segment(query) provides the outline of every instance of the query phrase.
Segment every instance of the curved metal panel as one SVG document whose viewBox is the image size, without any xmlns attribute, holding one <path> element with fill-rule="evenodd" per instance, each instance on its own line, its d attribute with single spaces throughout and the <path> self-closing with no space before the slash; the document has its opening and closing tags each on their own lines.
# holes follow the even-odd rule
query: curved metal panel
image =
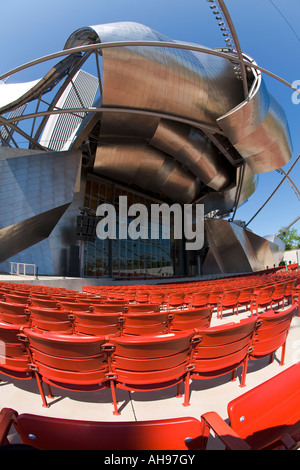
<svg viewBox="0 0 300 470">
<path fill-rule="evenodd" d="M 126 182 L 129 185 L 133 184 L 150 191 L 155 192 L 160 192 L 172 200 L 182 203 L 191 203 L 197 196 L 199 189 L 199 182 L 191 173 L 184 169 L 173 159 L 161 152 L 142 143 L 117 143 L 108 143 L 98 146 L 94 166 L 94 172 L 110 177 L 118 181 Z"/>
<path fill-rule="evenodd" d="M 103 57 L 103 85 L 102 106 L 115 106 L 134 109 L 151 110 L 190 119 L 209 124 L 215 124 L 216 118 L 239 103 L 243 96 L 241 83 L 235 78 L 232 64 L 224 59 L 185 50 L 151 47 L 132 47 L 104 49 L 102 53 Z M 106 146 L 107 140 L 124 138 L 124 146 L 128 139 L 146 139 L 150 144 L 177 160 L 177 167 L 181 174 L 188 174 L 186 170 L 180 169 L 181 165 L 204 184 L 215 190 L 222 190 L 234 182 L 234 171 L 230 171 L 230 166 L 224 156 L 197 130 L 183 124 L 167 122 L 151 116 L 136 116 L 132 114 L 107 112 L 101 116 L 100 145 Z M 146 40 L 171 41 L 166 37 L 143 25 L 132 23 L 114 23 L 83 28 L 72 34 L 64 48 L 94 42 L 108 42 L 120 40 Z M 177 152 L 179 141 L 181 142 L 181 151 Z M 132 166 L 136 165 L 135 161 L 131 160 Z M 150 152 L 145 152 L 145 158 Z M 168 145 L 166 139 L 168 133 Z M 170 179 L 174 177 L 173 172 Z"/>
<path fill-rule="evenodd" d="M 220 153 L 206 137 L 198 130 L 185 125 L 164 120 L 161 120 L 150 142 L 151 145 L 172 156 L 184 166 L 190 170 L 203 183 L 209 187 L 217 191 L 224 189 L 232 182 L 231 172 L 229 163 L 220 154 Z"/>
<path fill-rule="evenodd" d="M 200 198 L 199 198 L 197 202 L 204 204 L 204 210 L 206 214 L 211 212 L 217 210 L 219 211 L 219 215 L 227 215 L 233 210 L 235 206 L 237 193 L 237 189 L 239 185 L 239 180 L 241 176 L 241 169 L 239 169 L 237 173 L 237 181 L 232 187 L 227 189 L 223 191 L 215 192 L 209 192 Z M 254 174 L 250 167 L 245 163 L 244 175 L 242 183 L 240 197 L 238 202 L 238 206 L 240 206 L 246 202 L 256 190 L 258 182 L 258 176 Z"/>
<path fill-rule="evenodd" d="M 209 251 L 203 265 L 203 274 L 209 274 L 218 272 L 223 273 L 243 273 L 259 271 L 279 264 L 283 257 L 284 253 L 276 243 L 273 243 L 234 223 L 224 220 L 205 220 L 205 227 L 206 235 L 209 246 Z"/>
<path fill-rule="evenodd" d="M 269 95 L 259 73 L 248 71 L 248 77 L 251 88 L 248 101 L 244 101 L 242 82 L 234 75 L 233 64 L 225 59 L 200 52 L 179 49 L 132 45 L 124 47 L 106 48 L 102 50 L 103 60 L 103 96 L 102 107 L 118 107 L 159 112 L 174 116 L 190 119 L 206 125 L 218 125 L 235 148 L 245 160 L 253 173 L 262 173 L 285 165 L 291 157 L 291 147 L 288 126 L 283 112 L 274 98 Z M 110 138 L 145 138 L 150 144 L 176 159 L 184 168 L 188 168 L 203 184 L 216 191 L 223 191 L 234 184 L 236 170 L 228 162 L 223 154 L 196 129 L 183 124 L 147 116 L 142 118 L 133 114 L 103 113 L 101 119 L 100 145 Z M 146 26 L 130 22 L 91 26 L 75 31 L 66 42 L 65 48 L 86 44 L 127 40 L 175 42 Z M 229 207 L 237 189 L 232 187 L 225 195 L 221 193 L 217 199 L 222 200 Z M 245 195 L 240 200 L 246 200 L 256 184 L 252 174 L 244 188 Z"/>
<path fill-rule="evenodd" d="M 286 164 L 290 159 L 292 155 L 292 146 L 289 129 L 284 111 L 274 97 L 269 94 L 261 77 L 260 76 L 258 89 L 250 101 L 245 101 L 239 106 L 227 114 L 216 120 L 229 139 L 234 146 L 250 166 L 254 173 L 263 173 L 277 169 Z"/>
<path fill-rule="evenodd" d="M 103 106 L 119 106 L 155 110 L 213 124 L 217 118 L 240 103 L 244 97 L 241 82 L 234 76 L 233 65 L 225 59 L 196 52 L 186 50 L 151 47 L 129 47 L 103 49 Z M 165 36 L 141 24 L 129 22 L 91 26 L 90 32 L 96 32 L 98 37 L 97 42 L 108 42 L 126 40 L 153 40 L 165 42 L 174 42 Z M 82 36 L 76 43 L 76 35 L 80 33 L 75 32 L 66 43 L 65 48 L 82 44 Z M 86 39 L 84 43 L 89 43 L 90 39 Z M 86 28 L 86 34 L 90 30 Z"/>
</svg>

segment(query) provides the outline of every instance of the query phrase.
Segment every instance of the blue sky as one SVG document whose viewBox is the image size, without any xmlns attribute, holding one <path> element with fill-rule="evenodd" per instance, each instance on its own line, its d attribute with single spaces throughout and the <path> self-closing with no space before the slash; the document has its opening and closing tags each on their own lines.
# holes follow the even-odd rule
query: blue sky
<svg viewBox="0 0 300 470">
<path fill-rule="evenodd" d="M 147 25 L 173 39 L 192 42 L 211 47 L 224 47 L 224 42 L 215 19 L 206 0 L 108 0 L 53 0 L 49 3 L 38 0 L 11 0 L 2 2 L 0 23 L 1 45 L 1 57 L 0 74 L 31 60 L 63 49 L 65 43 L 70 34 L 77 29 L 84 26 L 119 21 L 136 21 Z M 226 4 L 234 23 L 243 51 L 253 57 L 258 64 L 283 78 L 291 83 L 300 79 L 300 0 L 226 0 Z M 248 227 L 261 236 L 277 233 L 280 227 L 289 225 L 300 213 L 300 202 L 288 183 L 284 182 L 280 189 Z M 300 153 L 300 105 L 292 104 L 292 91 L 272 78 L 264 76 L 268 88 L 284 108 L 289 122 L 294 151 L 291 161 L 283 168 L 287 172 Z M 276 172 L 260 175 L 258 189 L 248 202 L 237 211 L 236 218 L 249 221 L 278 185 L 282 177 Z M 300 188 L 300 161 L 290 175 L 296 185 Z M 36 79 L 28 71 L 25 80 Z M 300 221 L 293 226 L 300 232 Z"/>
</svg>

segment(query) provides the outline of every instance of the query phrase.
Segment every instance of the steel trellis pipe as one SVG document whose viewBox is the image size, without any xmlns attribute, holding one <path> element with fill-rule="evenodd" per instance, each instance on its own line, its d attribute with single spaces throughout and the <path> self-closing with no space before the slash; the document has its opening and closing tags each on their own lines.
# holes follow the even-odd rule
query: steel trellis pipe
<svg viewBox="0 0 300 470">
<path fill-rule="evenodd" d="M 76 54 L 80 52 L 101 50 L 105 48 L 124 47 L 141 47 L 145 46 L 154 47 L 163 47 L 195 51 L 217 56 L 234 62 L 238 62 L 268 75 L 284 84 L 300 95 L 300 90 L 279 76 L 256 64 L 254 64 L 245 59 L 240 58 L 227 52 L 221 52 L 217 50 L 209 49 L 204 47 L 192 45 L 188 45 L 184 43 L 162 42 L 156 41 L 118 41 L 106 43 L 85 45 L 60 51 L 47 55 L 26 63 L 11 70 L 1 75 L 0 80 L 4 80 L 12 75 L 35 65 L 70 54 Z"/>
</svg>

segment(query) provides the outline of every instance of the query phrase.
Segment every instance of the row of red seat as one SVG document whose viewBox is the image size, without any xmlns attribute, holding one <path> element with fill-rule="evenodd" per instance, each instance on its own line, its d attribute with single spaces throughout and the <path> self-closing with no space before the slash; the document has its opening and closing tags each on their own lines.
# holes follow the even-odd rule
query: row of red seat
<svg viewBox="0 0 300 470">
<path fill-rule="evenodd" d="M 184 308 L 198 308 L 210 305 L 217 307 L 217 317 L 222 316 L 224 309 L 232 308 L 233 312 L 238 313 L 239 307 L 245 305 L 250 309 L 252 314 L 261 307 L 272 307 L 274 303 L 283 303 L 286 299 L 290 300 L 293 296 L 293 293 L 298 292 L 297 285 L 297 279 L 295 278 L 271 284 L 254 287 L 246 287 L 233 290 L 227 287 L 222 289 L 200 290 L 195 292 L 161 293 L 156 292 L 136 295 L 134 300 L 131 301 L 123 296 L 123 299 L 113 300 L 104 296 L 84 295 L 79 294 L 59 296 L 57 294 L 47 295 L 36 295 L 9 293 L 2 292 L 2 300 L 12 304 L 17 304 L 17 308 L 21 305 L 27 305 L 35 307 L 55 308 L 62 307 L 68 310 L 85 310 L 89 304 L 93 308 L 103 304 L 107 305 L 132 305 L 132 303 L 140 305 L 145 304 L 160 304 L 161 308 L 167 309 Z"/>
<path fill-rule="evenodd" d="M 243 289 L 249 287 L 258 287 L 274 283 L 292 280 L 294 279 L 300 283 L 300 274 L 297 270 L 293 271 L 288 271 L 282 270 L 275 273 L 257 274 L 253 274 L 245 276 L 239 276 L 210 280 L 205 280 L 189 282 L 175 283 L 168 283 L 155 285 L 147 284 L 142 285 L 98 286 L 89 286 L 83 287 L 83 291 L 87 293 L 101 296 L 112 299 L 123 299 L 128 297 L 132 297 L 143 294 L 150 295 L 153 293 L 180 293 L 197 292 L 205 290 L 220 289 L 229 289 L 227 290 Z"/>
<path fill-rule="evenodd" d="M 33 297 L 22 304 L 13 303 L 14 297 L 8 295 L 5 299 L 11 302 L 0 301 L 0 321 L 10 324 L 35 328 L 42 330 L 95 335 L 115 334 L 119 335 L 163 334 L 173 331 L 182 331 L 195 328 L 204 328 L 210 326 L 214 306 L 206 303 L 195 294 L 195 299 L 192 303 L 192 307 L 182 304 L 180 309 L 170 309 L 164 308 L 159 304 L 126 304 L 122 301 L 117 301 L 105 304 L 90 304 L 90 302 L 58 302 L 51 300 L 37 299 Z M 259 308 L 263 307 L 268 308 L 273 306 L 272 296 L 275 288 L 266 287 L 255 293 L 249 292 L 237 300 L 239 292 L 235 291 L 225 292 L 220 298 L 217 304 L 217 313 L 223 316 L 223 310 L 229 308 L 250 303 L 251 315 L 259 314 Z M 282 302 L 284 308 L 284 288 L 280 291 L 283 297 Z"/>
<path fill-rule="evenodd" d="M 213 310 L 212 306 L 195 309 L 191 309 L 168 311 L 160 310 L 160 306 L 151 304 L 143 305 L 130 305 L 124 311 L 123 306 L 105 304 L 97 306 L 91 312 L 88 304 L 63 305 L 65 308 L 47 308 L 19 305 L 6 302 L 0 302 L 0 322 L 15 325 L 20 328 L 25 326 L 44 331 L 54 331 L 69 334 L 75 333 L 93 335 L 119 335 L 165 334 L 174 331 L 182 331 L 197 328 L 205 328 L 210 326 Z"/>
<path fill-rule="evenodd" d="M 231 401 L 227 405 L 229 425 L 217 412 L 210 411 L 201 415 L 200 419 L 189 417 L 146 421 L 106 422 L 63 419 L 27 414 L 20 414 L 12 409 L 4 408 L 0 413 L 0 449 L 81 450 L 176 450 L 190 451 L 206 449 L 211 428 L 228 450 L 292 450 L 300 448 L 300 408 L 296 406 L 300 399 L 300 363 L 296 363 L 280 373 Z M 24 446 L 14 445 L 9 442 L 8 435 L 13 424 Z"/>
<path fill-rule="evenodd" d="M 230 323 L 218 326 L 159 335 L 129 336 L 97 336 L 74 334 L 63 334 L 58 332 L 40 331 L 29 328 L 23 328 L 21 333 L 16 325 L 1 323 L 0 340 L 5 349 L 0 366 L 0 371 L 6 375 L 21 379 L 36 378 L 44 406 L 48 406 L 41 383 L 78 391 L 99 390 L 110 387 L 114 408 L 114 413 L 118 413 L 116 395 L 116 388 L 128 390 L 145 391 L 160 389 L 176 385 L 179 393 L 179 388 L 184 382 L 184 405 L 189 405 L 189 379 L 206 379 L 232 372 L 234 377 L 238 367 L 242 366 L 241 386 L 245 386 L 248 359 L 254 360 L 269 355 L 272 361 L 276 350 L 282 346 L 281 364 L 284 363 L 285 348 L 287 335 L 297 306 L 293 306 L 283 311 L 268 311 L 259 316 L 242 320 L 238 323 Z"/>
</svg>

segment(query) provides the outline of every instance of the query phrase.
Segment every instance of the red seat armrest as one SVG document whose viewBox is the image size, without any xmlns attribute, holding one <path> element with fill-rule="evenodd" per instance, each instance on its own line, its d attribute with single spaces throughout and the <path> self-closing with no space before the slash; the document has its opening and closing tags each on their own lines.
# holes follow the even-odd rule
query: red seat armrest
<svg viewBox="0 0 300 470">
<path fill-rule="evenodd" d="M 0 413 L 0 446 L 6 445 L 7 443 L 7 436 L 11 427 L 12 423 L 17 419 L 18 414 L 15 410 L 8 408 L 3 408 Z"/>
<path fill-rule="evenodd" d="M 210 429 L 212 429 L 226 447 L 227 449 L 232 450 L 252 450 L 250 446 L 215 412 L 209 412 L 202 415 L 201 418 Z"/>
</svg>

